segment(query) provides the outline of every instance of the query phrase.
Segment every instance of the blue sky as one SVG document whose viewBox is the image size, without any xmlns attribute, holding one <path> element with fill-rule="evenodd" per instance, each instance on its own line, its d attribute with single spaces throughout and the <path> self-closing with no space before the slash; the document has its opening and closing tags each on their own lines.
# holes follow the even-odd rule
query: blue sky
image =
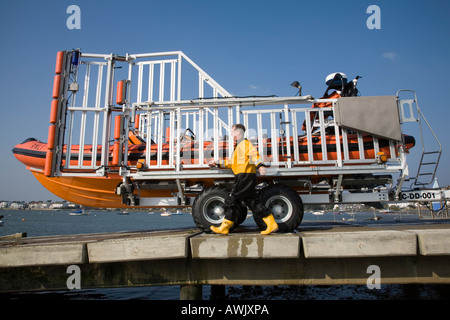
<svg viewBox="0 0 450 320">
<path fill-rule="evenodd" d="M 331 72 L 344 71 L 351 79 L 357 75 L 363 76 L 358 85 L 362 95 L 393 95 L 400 89 L 414 89 L 418 95 L 419 105 L 443 144 L 444 151 L 438 175 L 440 185 L 450 185 L 448 122 L 450 103 L 447 97 L 450 68 L 450 22 L 448 18 L 450 1 L 415 1 L 348 0 L 342 1 L 251 1 L 247 0 L 209 1 L 198 0 L 148 1 L 50 1 L 0 0 L 0 86 L 2 115 L 0 119 L 1 141 L 0 175 L 2 182 L 0 189 L 0 199 L 19 200 L 43 200 L 56 198 L 39 184 L 25 167 L 14 158 L 11 152 L 14 145 L 31 136 L 46 141 L 56 51 L 78 48 L 91 53 L 138 53 L 182 50 L 226 89 L 237 96 L 264 95 L 293 96 L 296 90 L 288 85 L 296 79 L 303 84 L 303 93 L 318 97 L 325 91 L 324 78 Z M 81 30 L 69 30 L 66 25 L 68 5 L 77 4 L 81 10 Z M 368 5 L 377 4 L 381 10 L 381 30 L 371 30 L 366 27 Z M 417 155 L 412 154 L 412 163 Z"/>
</svg>

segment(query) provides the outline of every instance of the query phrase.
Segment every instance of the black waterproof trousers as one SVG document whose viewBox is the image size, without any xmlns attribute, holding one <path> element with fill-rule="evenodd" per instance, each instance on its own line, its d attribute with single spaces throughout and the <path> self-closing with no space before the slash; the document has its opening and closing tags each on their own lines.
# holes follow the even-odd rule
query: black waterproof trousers
<svg viewBox="0 0 450 320">
<path fill-rule="evenodd" d="M 236 222 L 237 218 L 238 211 L 236 206 L 240 206 L 242 202 L 250 209 L 255 217 L 259 217 L 263 218 L 269 215 L 270 213 L 260 200 L 257 195 L 255 188 L 257 183 L 256 174 L 252 173 L 240 173 L 235 176 L 234 184 L 230 193 L 224 202 L 225 215 L 225 219 Z"/>
</svg>

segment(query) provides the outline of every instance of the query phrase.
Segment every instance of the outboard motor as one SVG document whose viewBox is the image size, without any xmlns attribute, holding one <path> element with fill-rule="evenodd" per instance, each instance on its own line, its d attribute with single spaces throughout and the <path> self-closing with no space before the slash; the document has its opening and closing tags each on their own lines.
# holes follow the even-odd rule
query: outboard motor
<svg viewBox="0 0 450 320">
<path fill-rule="evenodd" d="M 324 98 L 328 96 L 328 90 L 336 90 L 339 94 L 339 95 L 343 97 L 358 96 L 359 92 L 356 87 L 358 80 L 363 77 L 358 76 L 350 82 L 347 81 L 347 77 L 345 73 L 340 72 L 336 72 L 331 74 L 326 77 L 326 81 L 327 89 L 324 94 Z"/>
</svg>

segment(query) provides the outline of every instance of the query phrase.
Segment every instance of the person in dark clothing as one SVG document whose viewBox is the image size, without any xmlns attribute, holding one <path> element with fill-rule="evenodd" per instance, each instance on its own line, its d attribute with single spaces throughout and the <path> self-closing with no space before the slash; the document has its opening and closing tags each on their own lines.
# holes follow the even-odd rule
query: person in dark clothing
<svg viewBox="0 0 450 320">
<path fill-rule="evenodd" d="M 236 206 L 241 205 L 242 200 L 248 206 L 255 216 L 260 217 L 267 224 L 267 229 L 261 232 L 262 235 L 269 234 L 278 230 L 278 226 L 273 216 L 259 199 L 256 193 L 255 187 L 257 183 L 256 170 L 262 175 L 266 175 L 266 169 L 258 152 L 254 145 L 244 137 L 245 127 L 241 124 L 237 124 L 232 127 L 231 135 L 236 142 L 236 146 L 230 159 L 223 161 L 217 162 L 213 160 L 208 164 L 211 166 L 217 166 L 220 168 L 231 168 L 235 176 L 235 180 L 231 192 L 225 200 L 224 210 L 225 210 L 223 223 L 219 227 L 211 226 L 212 231 L 219 234 L 228 234 L 230 229 L 233 225 L 236 218 L 237 210 Z"/>
</svg>

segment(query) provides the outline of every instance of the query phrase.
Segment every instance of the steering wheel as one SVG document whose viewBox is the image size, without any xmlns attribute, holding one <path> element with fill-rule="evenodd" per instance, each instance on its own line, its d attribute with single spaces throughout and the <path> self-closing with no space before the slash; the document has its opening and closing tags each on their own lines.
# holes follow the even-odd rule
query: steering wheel
<svg viewBox="0 0 450 320">
<path fill-rule="evenodd" d="M 181 136 L 180 138 L 180 142 L 189 141 L 191 142 L 195 140 L 196 136 L 190 128 L 187 128 Z"/>
</svg>

